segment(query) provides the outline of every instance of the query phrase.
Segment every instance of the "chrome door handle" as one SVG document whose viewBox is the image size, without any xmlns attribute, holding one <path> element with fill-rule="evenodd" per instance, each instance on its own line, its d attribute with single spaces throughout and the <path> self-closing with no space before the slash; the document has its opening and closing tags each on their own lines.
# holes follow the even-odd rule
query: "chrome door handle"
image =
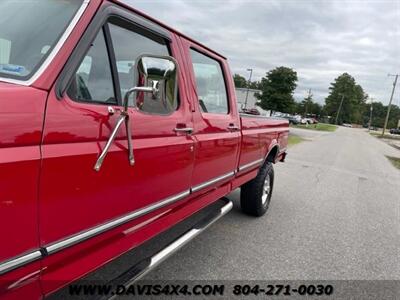
<svg viewBox="0 0 400 300">
<path fill-rule="evenodd" d="M 178 133 L 181 132 L 188 133 L 186 134 L 191 134 L 193 132 L 193 128 L 187 127 L 181 127 L 183 128 L 176 127 L 178 128 L 174 128 L 174 131 Z"/>
<path fill-rule="evenodd" d="M 233 124 L 229 124 L 229 126 L 227 128 L 228 130 L 233 131 L 238 131 L 239 129 L 239 127 Z"/>
</svg>

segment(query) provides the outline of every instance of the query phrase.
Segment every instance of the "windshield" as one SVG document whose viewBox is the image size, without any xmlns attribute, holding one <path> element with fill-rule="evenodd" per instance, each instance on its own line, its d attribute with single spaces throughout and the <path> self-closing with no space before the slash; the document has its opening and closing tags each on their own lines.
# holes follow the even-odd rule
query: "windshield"
<svg viewBox="0 0 400 300">
<path fill-rule="evenodd" d="M 82 4 L 83 0 L 2 0 L 0 3 L 0 10 L 2 13 L 0 19 L 0 77 L 14 78 L 24 80 L 28 79 L 47 57 L 60 38 Z"/>
</svg>

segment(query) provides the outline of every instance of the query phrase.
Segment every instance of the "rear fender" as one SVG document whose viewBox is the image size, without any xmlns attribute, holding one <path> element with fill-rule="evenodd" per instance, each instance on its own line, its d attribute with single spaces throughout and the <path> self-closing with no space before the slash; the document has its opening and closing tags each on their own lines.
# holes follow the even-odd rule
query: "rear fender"
<svg viewBox="0 0 400 300">
<path fill-rule="evenodd" d="M 277 158 L 279 153 L 279 149 L 280 147 L 278 141 L 275 139 L 273 139 L 270 144 L 266 153 L 264 157 L 264 163 L 262 164 L 266 164 L 268 162 L 276 163 Z"/>
</svg>

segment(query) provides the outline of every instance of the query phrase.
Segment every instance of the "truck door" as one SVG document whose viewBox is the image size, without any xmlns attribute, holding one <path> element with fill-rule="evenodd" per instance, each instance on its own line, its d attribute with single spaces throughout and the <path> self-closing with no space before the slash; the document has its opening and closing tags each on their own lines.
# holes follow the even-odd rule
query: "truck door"
<svg viewBox="0 0 400 300">
<path fill-rule="evenodd" d="M 0 256 L 0 299 L 5 294 L 6 299 L 19 299 L 26 298 L 28 294 L 33 299 L 39 299 L 41 295 L 39 283 L 40 263 L 41 254 L 39 250 L 38 235 L 38 205 L 37 192 L 40 164 L 40 142 L 46 97 L 47 93 L 33 88 L 4 83 L 0 83 L 0 235 L 1 239 Z M 0 44 L 0 52 L 2 48 Z"/>
<path fill-rule="evenodd" d="M 120 18 L 113 13 L 92 40 L 84 36 L 66 66 L 68 70 L 62 76 L 74 69 L 65 92 L 53 90 L 48 100 L 43 145 L 43 159 L 40 198 L 40 225 L 41 243 L 50 256 L 44 262 L 46 270 L 43 274 L 43 284 L 45 292 L 54 288 L 54 279 L 78 277 L 102 263 L 109 257 L 115 257 L 119 253 L 104 252 L 94 256 L 111 243 L 118 243 L 136 230 L 122 231 L 117 225 L 135 221 L 139 218 L 153 218 L 158 209 L 166 209 L 189 195 L 190 181 L 193 165 L 193 141 L 184 131 L 193 126 L 184 88 L 180 88 L 179 97 L 169 98 L 168 107 L 148 97 L 136 96 L 131 99 L 132 106 L 128 109 L 135 162 L 132 166 L 128 160 L 128 147 L 126 129 L 122 125 L 100 168 L 96 171 L 95 164 L 117 122 L 123 98 L 127 91 L 135 85 L 134 71 L 138 57 L 144 54 L 174 56 L 179 62 L 179 51 L 175 50 L 174 36 L 165 36 L 138 26 L 127 19 L 130 15 Z M 87 51 L 80 55 L 84 40 L 88 40 Z M 84 247 L 91 240 L 98 240 L 97 244 Z M 180 74 L 178 87 L 183 79 Z M 116 234 L 110 237 L 110 230 Z M 108 240 L 102 239 L 104 234 Z M 61 94 L 57 100 L 57 93 Z"/>
<path fill-rule="evenodd" d="M 186 61 L 188 66 L 187 71 L 192 83 L 189 87 L 193 105 L 192 109 L 194 117 L 195 162 L 192 180 L 192 192 L 205 192 L 210 189 L 215 187 L 230 179 L 234 174 L 236 166 L 240 139 L 240 124 L 233 91 L 229 88 L 232 84 L 229 73 L 228 67 L 223 59 L 211 52 L 197 45 L 183 39 L 184 49 Z"/>
</svg>

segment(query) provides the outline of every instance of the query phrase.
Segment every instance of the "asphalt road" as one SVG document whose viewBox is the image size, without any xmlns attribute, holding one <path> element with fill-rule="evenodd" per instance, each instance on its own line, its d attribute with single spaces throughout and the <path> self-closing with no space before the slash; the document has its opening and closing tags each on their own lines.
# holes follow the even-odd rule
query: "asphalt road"
<svg viewBox="0 0 400 300">
<path fill-rule="evenodd" d="M 296 129 L 295 133 L 303 136 L 308 140 L 290 148 L 286 163 L 275 165 L 275 185 L 270 210 L 263 218 L 253 218 L 242 214 L 238 208 L 239 192 L 235 191 L 228 197 L 235 202 L 235 209 L 145 277 L 145 279 L 170 280 L 179 280 L 264 279 L 268 280 L 289 279 L 325 279 L 329 280 L 342 279 L 400 279 L 400 171 L 393 167 L 384 155 L 400 156 L 400 152 L 368 134 L 362 129 L 339 128 L 335 133 L 325 133 Z"/>
</svg>

